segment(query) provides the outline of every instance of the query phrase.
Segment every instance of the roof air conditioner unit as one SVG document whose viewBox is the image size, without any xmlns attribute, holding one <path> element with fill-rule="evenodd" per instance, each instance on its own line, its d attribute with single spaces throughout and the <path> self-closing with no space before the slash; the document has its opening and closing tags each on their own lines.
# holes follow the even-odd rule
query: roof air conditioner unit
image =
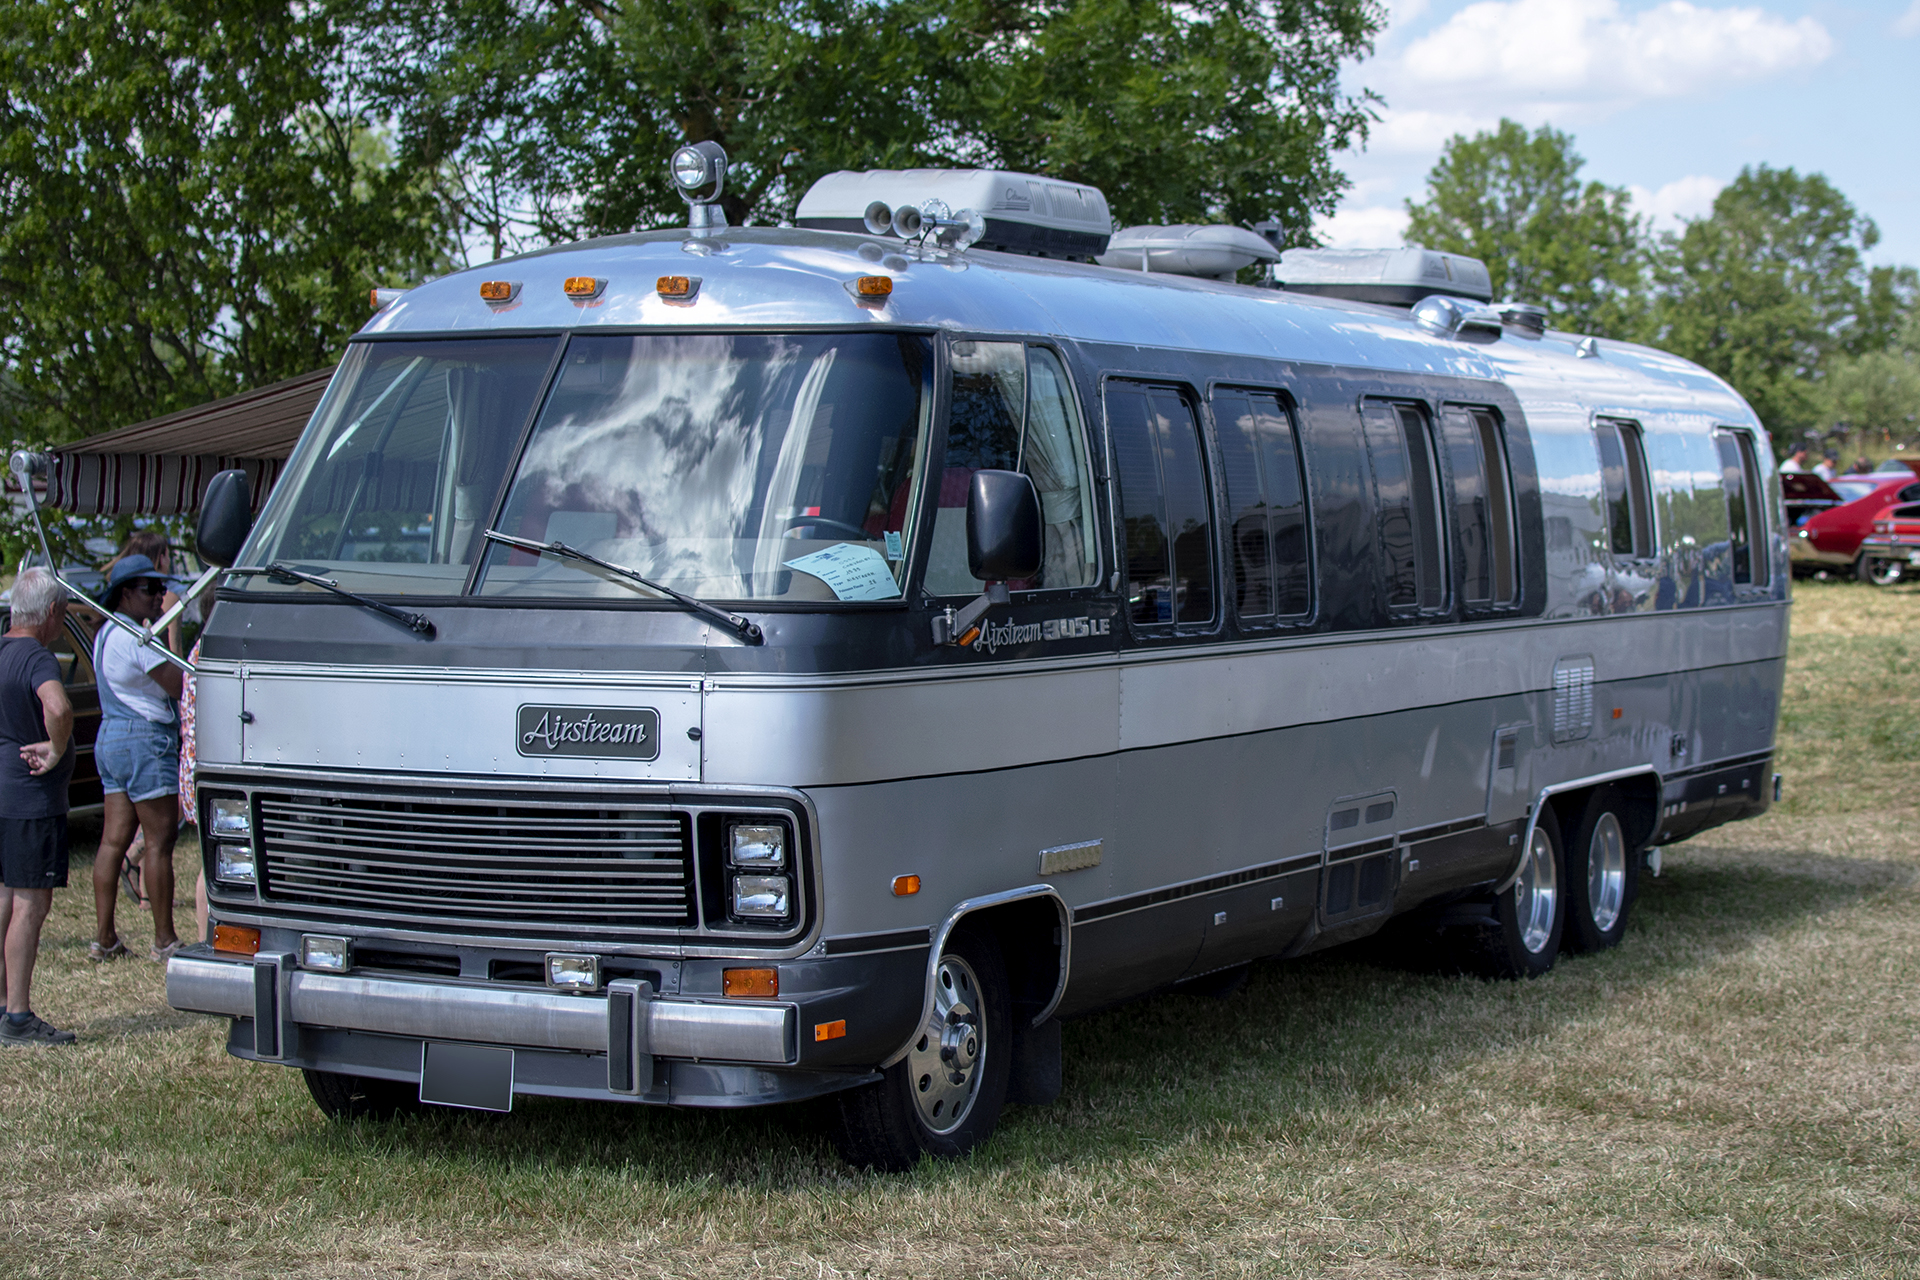
<svg viewBox="0 0 1920 1280">
<path fill-rule="evenodd" d="M 1493 293 L 1487 266 L 1475 258 L 1417 247 L 1396 249 L 1350 250 L 1297 248 L 1284 251 L 1274 272 L 1276 283 L 1288 291 L 1408 307 L 1429 295 L 1442 294 L 1490 302 Z"/>
<path fill-rule="evenodd" d="M 908 170 L 836 171 L 817 180 L 799 202 L 794 222 L 800 227 L 874 235 L 880 220 L 868 221 L 876 205 L 884 206 L 889 212 L 937 198 L 954 210 L 970 210 L 983 216 L 986 230 L 974 247 L 1051 258 L 1090 259 L 1106 250 L 1111 232 L 1111 218 L 1104 194 L 1095 187 L 1027 174 L 985 170 L 912 169 Z"/>
<path fill-rule="evenodd" d="M 1096 259 L 1100 265 L 1124 269 L 1232 280 L 1237 271 L 1258 261 L 1280 260 L 1281 252 L 1263 235 L 1233 225 L 1161 225 L 1131 226 L 1114 233 L 1107 251 Z"/>
</svg>

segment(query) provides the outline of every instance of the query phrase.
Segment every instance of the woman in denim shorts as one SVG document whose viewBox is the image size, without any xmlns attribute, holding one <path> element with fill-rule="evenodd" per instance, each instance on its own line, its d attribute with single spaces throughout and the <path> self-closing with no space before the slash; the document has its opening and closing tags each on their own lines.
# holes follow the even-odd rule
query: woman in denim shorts
<svg viewBox="0 0 1920 1280">
<path fill-rule="evenodd" d="M 138 828 L 145 836 L 144 877 L 154 921 L 153 959 L 164 962 L 181 946 L 173 921 L 173 852 L 178 826 L 179 723 L 174 703 L 181 691 L 181 672 L 164 658 L 155 646 L 145 646 L 125 631 L 107 623 L 97 634 L 93 653 L 102 715 L 94 756 L 105 793 L 102 837 L 93 873 L 98 938 L 88 947 L 92 959 L 103 960 L 128 953 L 114 925 L 120 864 Z M 109 572 L 104 600 L 107 608 L 137 628 L 158 619 L 173 601 L 164 576 L 146 555 L 133 554 L 119 559 Z"/>
</svg>

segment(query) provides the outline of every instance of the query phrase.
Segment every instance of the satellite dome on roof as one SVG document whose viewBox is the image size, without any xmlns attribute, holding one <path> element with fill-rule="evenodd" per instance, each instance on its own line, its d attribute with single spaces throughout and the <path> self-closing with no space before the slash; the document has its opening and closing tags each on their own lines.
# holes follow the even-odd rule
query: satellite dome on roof
<svg viewBox="0 0 1920 1280">
<path fill-rule="evenodd" d="M 1226 224 L 1208 225 L 1179 224 L 1132 226 L 1114 233 L 1107 252 L 1096 258 L 1100 265 L 1124 269 L 1232 280 L 1239 269 L 1260 261 L 1274 261 L 1282 256 L 1269 240 L 1258 233 Z"/>
<path fill-rule="evenodd" d="M 799 202 L 794 222 L 804 228 L 882 235 L 868 221 L 868 212 L 876 203 L 893 210 L 937 198 L 953 209 L 975 211 L 984 218 L 985 232 L 976 243 L 979 248 L 1055 258 L 1090 259 L 1107 249 L 1112 222 L 1104 194 L 1094 187 L 1028 174 L 986 170 L 911 169 L 833 172 L 816 181 Z"/>
</svg>

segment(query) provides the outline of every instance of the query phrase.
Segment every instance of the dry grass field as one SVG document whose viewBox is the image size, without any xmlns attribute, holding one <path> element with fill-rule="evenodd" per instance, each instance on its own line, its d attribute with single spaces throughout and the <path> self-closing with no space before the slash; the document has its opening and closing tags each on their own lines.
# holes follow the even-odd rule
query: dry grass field
<svg viewBox="0 0 1920 1280">
<path fill-rule="evenodd" d="M 1066 1097 L 1050 1109 L 1010 1109 L 994 1142 L 972 1160 L 895 1177 L 856 1175 L 839 1164 L 804 1111 L 714 1116 L 523 1100 L 511 1118 L 445 1116 L 343 1126 L 322 1121 L 294 1072 L 227 1059 L 220 1025 L 167 1010 L 160 968 L 143 960 L 88 964 L 87 848 L 49 926 L 35 1004 L 82 1044 L 0 1056 L 0 1276 L 1081 1276 L 1920 1276 L 1920 830 L 1920 593 L 1837 584 L 1799 585 L 1781 758 L 1788 800 L 1767 817 L 1669 849 L 1665 876 L 1647 882 L 1627 944 L 1527 984 L 1494 984 L 1399 963 L 1377 944 L 1257 969 L 1249 989 L 1227 1001 L 1164 996 L 1066 1028 Z M 122 927 L 142 955 L 148 943 L 137 918 Z"/>
</svg>

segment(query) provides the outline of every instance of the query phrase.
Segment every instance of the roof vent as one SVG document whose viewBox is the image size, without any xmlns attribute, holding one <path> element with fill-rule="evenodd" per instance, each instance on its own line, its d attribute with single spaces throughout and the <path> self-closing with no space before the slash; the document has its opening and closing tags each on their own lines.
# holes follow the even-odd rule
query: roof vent
<svg viewBox="0 0 1920 1280">
<path fill-rule="evenodd" d="M 1276 282 L 1289 291 L 1407 307 L 1430 295 L 1443 294 L 1466 297 L 1485 302 L 1492 298 L 1490 276 L 1484 263 L 1474 258 L 1417 247 L 1369 250 L 1291 249 L 1284 251 L 1275 270 Z"/>
<path fill-rule="evenodd" d="M 1136 225 L 1114 233 L 1107 251 L 1095 259 L 1100 265 L 1122 269 L 1231 280 L 1240 269 L 1259 261 L 1278 261 L 1281 252 L 1263 235 L 1234 225 Z"/>
<path fill-rule="evenodd" d="M 905 170 L 838 171 L 819 178 L 801 199 L 794 218 L 798 227 L 874 235 L 867 221 L 868 210 L 880 203 L 891 209 L 918 208 L 937 198 L 950 208 L 977 211 L 984 219 L 984 230 L 974 247 L 1052 258 L 1090 259 L 1107 250 L 1112 221 L 1104 194 L 1095 187 L 1027 174 L 986 170 L 909 169 Z"/>
<path fill-rule="evenodd" d="M 1493 309 L 1499 313 L 1503 324 L 1515 327 L 1532 336 L 1543 335 L 1547 329 L 1549 316 L 1546 308 L 1540 305 L 1508 301 L 1493 304 Z"/>
</svg>

